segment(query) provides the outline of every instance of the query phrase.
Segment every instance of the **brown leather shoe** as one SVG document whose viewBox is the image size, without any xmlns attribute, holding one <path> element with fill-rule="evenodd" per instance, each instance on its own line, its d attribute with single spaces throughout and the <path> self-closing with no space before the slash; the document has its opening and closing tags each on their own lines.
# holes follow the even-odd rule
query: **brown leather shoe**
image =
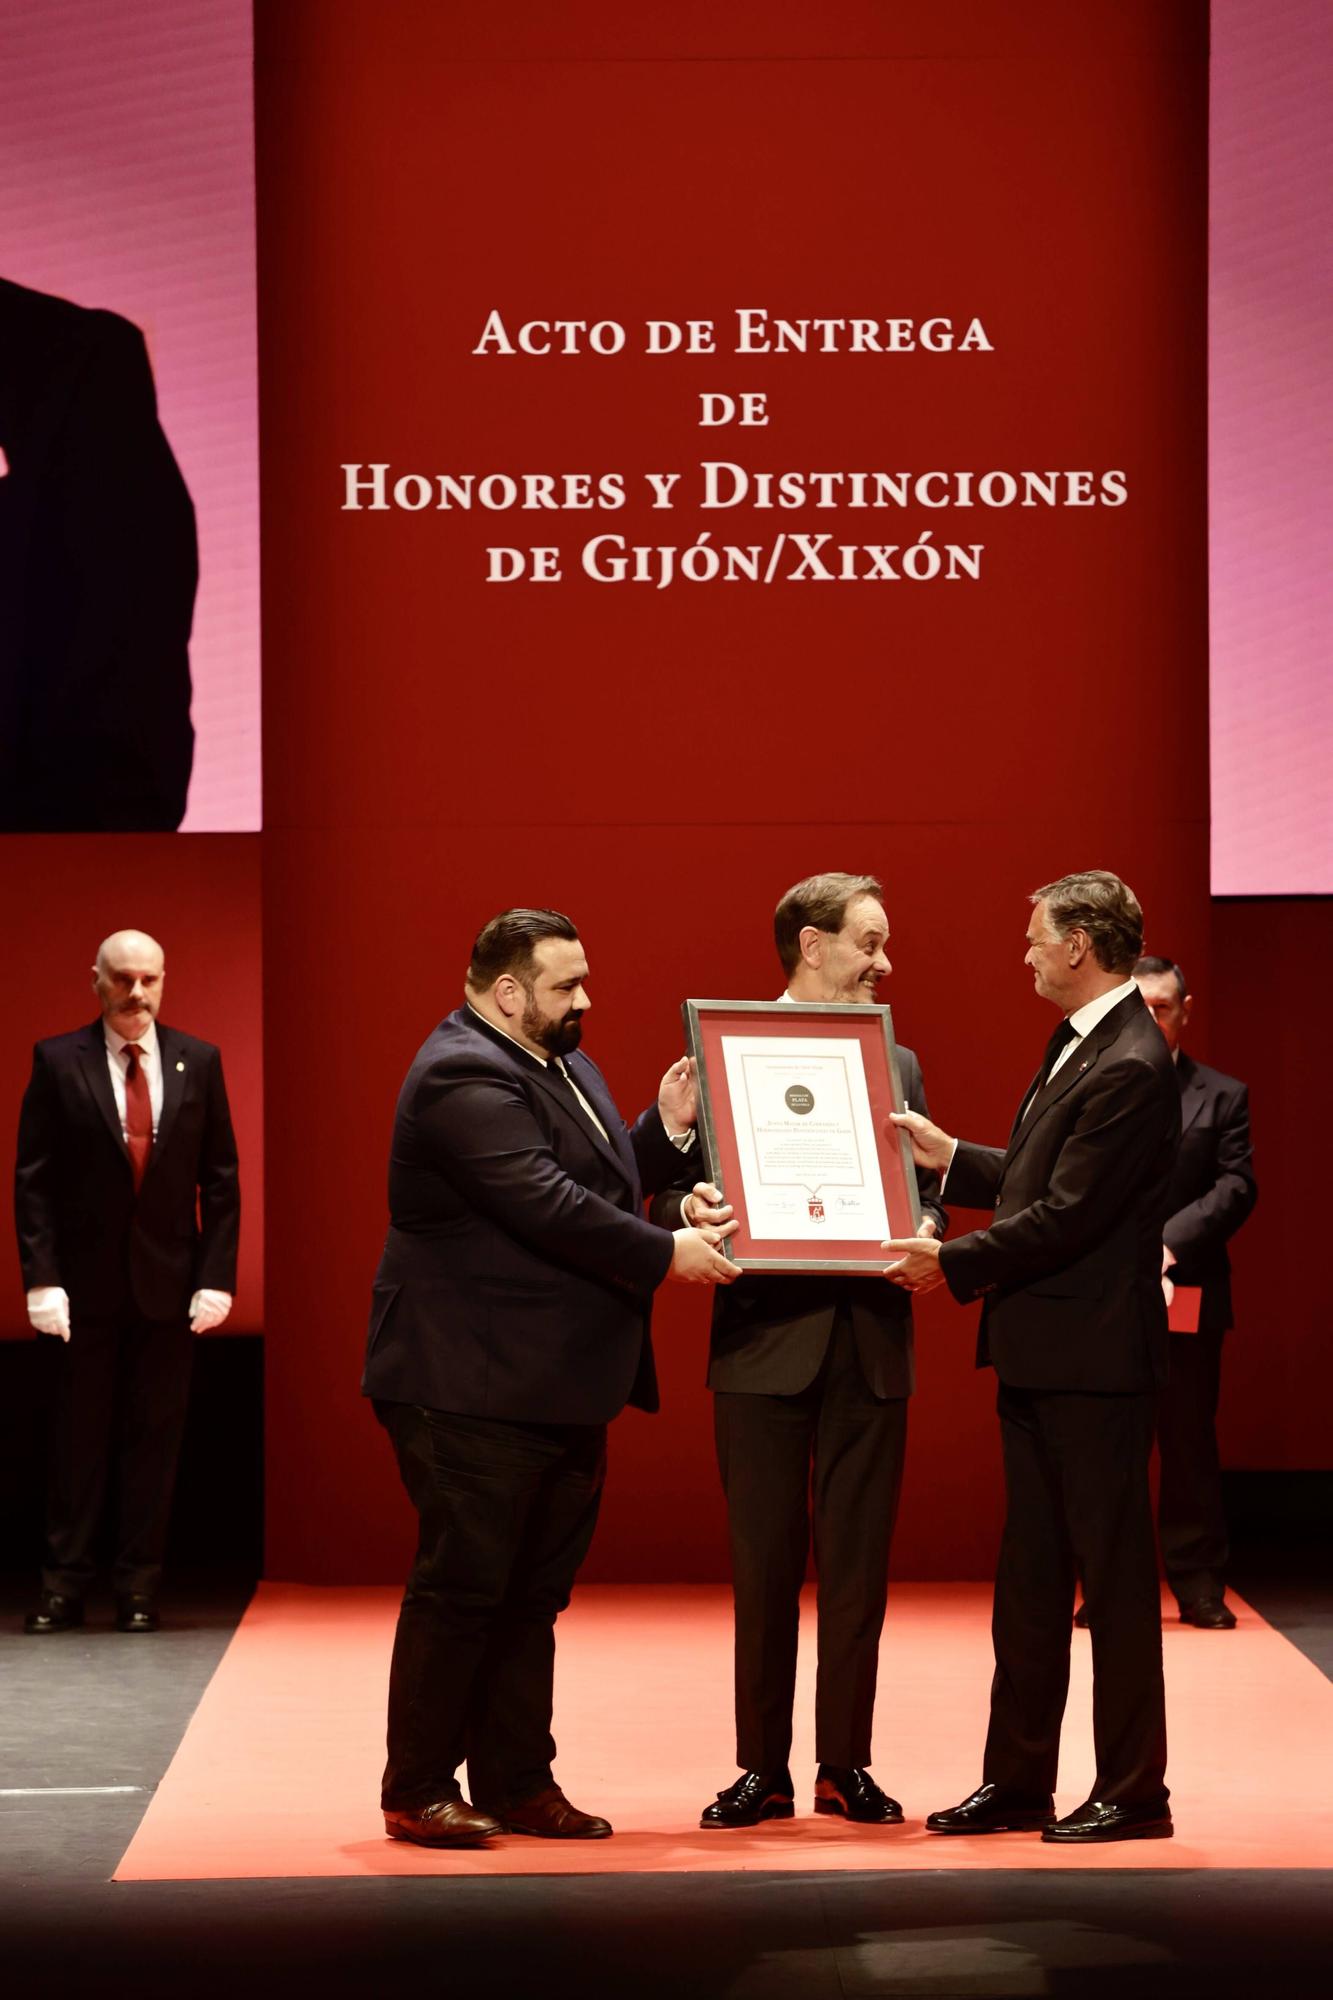
<svg viewBox="0 0 1333 2000">
<path fill-rule="evenodd" d="M 584 1813 L 573 1807 L 554 1783 L 527 1799 L 497 1813 L 504 1830 L 520 1834 L 563 1839 L 594 1839 L 610 1837 L 613 1829 L 606 1819 Z"/>
<path fill-rule="evenodd" d="M 472 1806 L 460 1797 L 434 1802 L 418 1809 L 384 1812 L 386 1837 L 429 1846 L 448 1847 L 467 1847 L 480 1845 L 490 1838 L 502 1834 L 505 1829 L 496 1819 Z"/>
</svg>

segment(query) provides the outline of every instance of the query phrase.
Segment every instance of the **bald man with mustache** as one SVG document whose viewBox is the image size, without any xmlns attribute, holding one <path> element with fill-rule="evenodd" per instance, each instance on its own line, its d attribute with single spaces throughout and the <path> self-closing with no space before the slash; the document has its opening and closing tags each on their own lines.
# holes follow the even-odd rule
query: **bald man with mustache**
<svg viewBox="0 0 1333 2000">
<path fill-rule="evenodd" d="M 91 1026 L 37 1043 L 20 1119 L 15 1190 L 17 1233 L 30 1322 L 48 1347 L 54 1382 L 45 1555 L 40 1602 L 24 1623 L 28 1634 L 51 1634 L 82 1626 L 103 1505 L 110 1497 L 114 1536 L 110 1577 L 119 1631 L 143 1634 L 158 1629 L 157 1601 L 178 1455 L 188 1404 L 193 1337 L 223 1323 L 232 1305 L 239 1229 L 238 1163 L 219 1050 L 158 1021 L 165 976 L 163 948 L 141 930 L 121 930 L 105 939 L 97 953 L 92 982 L 101 1012 Z"/>
</svg>

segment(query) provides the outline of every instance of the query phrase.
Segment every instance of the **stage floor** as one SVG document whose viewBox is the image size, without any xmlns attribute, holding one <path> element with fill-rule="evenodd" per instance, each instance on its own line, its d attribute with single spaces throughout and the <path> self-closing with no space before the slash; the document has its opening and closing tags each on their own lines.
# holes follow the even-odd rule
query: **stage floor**
<svg viewBox="0 0 1333 2000">
<path fill-rule="evenodd" d="M 1164 1627 L 1175 1839 L 1058 1850 L 1029 1835 L 949 1840 L 924 1833 L 924 1814 L 963 1797 L 978 1780 L 990 1673 L 989 1588 L 978 1585 L 895 1585 L 882 1644 L 874 1772 L 905 1805 L 905 1827 L 864 1829 L 812 1814 L 813 1618 L 804 1618 L 793 1765 L 798 1817 L 738 1833 L 703 1833 L 698 1812 L 733 1775 L 730 1594 L 719 1588 L 584 1587 L 560 1624 L 556 1698 L 557 1774 L 574 1802 L 610 1816 L 617 1832 L 610 1842 L 550 1842 L 509 1836 L 486 1850 L 427 1850 L 385 1840 L 377 1807 L 385 1690 L 397 1592 L 262 1585 L 209 1683 L 181 1744 L 115 1874 L 118 1883 L 247 1879 L 863 1871 L 1136 1871 L 1321 1869 L 1333 1867 L 1333 1686 L 1309 1659 L 1241 1600 L 1236 1633 L 1200 1633 L 1169 1616 Z M 1089 1640 L 1076 1631 L 1058 1800 L 1061 1811 L 1080 1803 L 1092 1783 Z"/>
</svg>

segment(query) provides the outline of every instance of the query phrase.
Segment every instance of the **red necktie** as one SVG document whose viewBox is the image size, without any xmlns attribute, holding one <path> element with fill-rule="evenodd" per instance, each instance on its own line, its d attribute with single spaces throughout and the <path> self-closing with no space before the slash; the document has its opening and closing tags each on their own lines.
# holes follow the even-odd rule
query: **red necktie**
<svg viewBox="0 0 1333 2000">
<path fill-rule="evenodd" d="M 136 1193 L 140 1189 L 146 1170 L 153 1143 L 152 1105 L 148 1083 L 143 1071 L 141 1053 L 135 1044 L 126 1044 L 128 1063 L 126 1078 L 126 1134 Z"/>
</svg>

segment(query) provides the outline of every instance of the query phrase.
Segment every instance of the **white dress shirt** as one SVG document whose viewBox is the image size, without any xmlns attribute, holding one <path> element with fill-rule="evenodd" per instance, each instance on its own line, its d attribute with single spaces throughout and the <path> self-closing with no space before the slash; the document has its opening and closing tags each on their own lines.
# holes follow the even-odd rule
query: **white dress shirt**
<svg viewBox="0 0 1333 2000">
<path fill-rule="evenodd" d="M 1121 985 L 1098 997 L 1067 1017 L 1074 1034 L 1062 1048 L 1045 1081 L 1049 1082 L 1063 1066 L 1071 1053 L 1099 1022 L 1109 1012 L 1132 992 L 1138 992 L 1137 982 L 1131 977 Z M 948 1162 L 941 1177 L 942 1196 L 959 1142 L 955 1137 Z M 1023 1120 L 1027 1117 L 1039 1093 L 1034 1089 L 1023 1108 Z"/>
<path fill-rule="evenodd" d="M 1138 992 L 1137 983 L 1131 976 L 1121 986 L 1111 989 L 1068 1016 L 1069 1024 L 1075 1034 L 1063 1047 L 1052 1066 L 1047 1083 L 1057 1074 L 1079 1044 L 1108 1013 L 1130 994 Z"/>
</svg>

